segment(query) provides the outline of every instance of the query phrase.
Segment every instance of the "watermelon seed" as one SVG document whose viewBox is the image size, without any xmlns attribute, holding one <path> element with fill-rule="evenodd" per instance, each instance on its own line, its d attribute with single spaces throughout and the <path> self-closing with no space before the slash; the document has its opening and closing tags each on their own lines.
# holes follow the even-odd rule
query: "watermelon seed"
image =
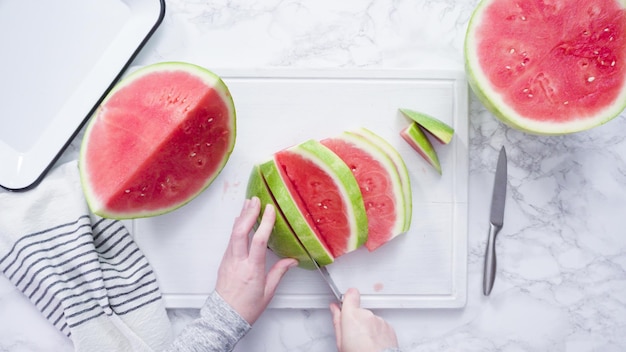
<svg viewBox="0 0 626 352">
<path fill-rule="evenodd" d="M 211 123 L 213 121 L 213 117 L 209 117 L 211 118 L 208 118 L 207 122 Z"/>
<path fill-rule="evenodd" d="M 504 67 L 508 70 L 512 69 L 511 68 L 511 66 L 507 65 Z"/>
<path fill-rule="evenodd" d="M 125 192 L 126 194 L 130 193 L 130 189 L 126 189 Z"/>
<path fill-rule="evenodd" d="M 211 143 L 207 143 L 209 142 L 205 143 L 206 146 L 209 147 L 211 146 Z"/>
<path fill-rule="evenodd" d="M 512 47 L 509 51 L 510 54 L 514 54 L 515 53 L 515 49 L 513 48 Z"/>
<path fill-rule="evenodd" d="M 595 77 L 591 76 L 587 78 L 588 83 L 589 82 L 593 82 L 595 79 Z"/>
<path fill-rule="evenodd" d="M 196 156 L 196 152 L 192 152 L 190 155 L 190 157 L 195 157 Z"/>
<path fill-rule="evenodd" d="M 519 18 L 523 21 L 526 21 L 526 16 L 523 15 Z"/>
<path fill-rule="evenodd" d="M 568 101 L 564 101 L 563 103 L 564 105 L 568 105 L 570 103 Z"/>
</svg>

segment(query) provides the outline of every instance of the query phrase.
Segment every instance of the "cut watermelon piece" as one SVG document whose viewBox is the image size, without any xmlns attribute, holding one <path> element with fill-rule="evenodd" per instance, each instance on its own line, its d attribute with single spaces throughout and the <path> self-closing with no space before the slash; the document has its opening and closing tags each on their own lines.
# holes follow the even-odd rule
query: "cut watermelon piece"
<svg viewBox="0 0 626 352">
<path fill-rule="evenodd" d="M 379 136 L 363 127 L 320 142 L 311 140 L 274 153 L 272 159 L 259 165 L 260 177 L 254 169 L 249 181 L 246 197 L 258 196 L 264 205 L 273 201 L 277 209 L 277 214 L 283 214 L 284 218 L 278 217 L 268 245 L 279 256 L 305 260 L 300 266 L 310 270 L 312 262 L 299 250 L 305 248 L 320 266 L 329 265 L 336 258 L 354 250 L 365 244 L 372 251 L 409 228 L 411 219 L 411 189 L 406 165 L 394 147 Z M 353 167 L 354 173 L 344 159 Z M 370 202 L 366 210 L 365 202 Z M 373 224 L 370 231 L 370 218 Z"/>
<path fill-rule="evenodd" d="M 362 127 L 352 131 L 352 132 L 368 140 L 383 150 L 395 165 L 401 184 L 405 207 L 404 205 L 405 214 L 404 218 L 405 222 L 402 232 L 408 231 L 410 227 L 412 218 L 412 193 L 410 180 L 408 170 L 404 161 L 396 149 L 387 141 L 367 128 Z"/>
<path fill-rule="evenodd" d="M 368 220 L 368 235 L 365 245 L 368 250 L 373 251 L 393 238 L 403 232 L 405 224 L 405 202 L 400 179 L 395 165 L 383 150 L 365 138 L 353 133 L 345 132 L 339 136 L 322 140 L 321 143 L 340 157 L 348 166 L 352 172 L 360 188 Z"/>
<path fill-rule="evenodd" d="M 357 182 L 348 166 L 335 154 L 316 140 L 310 140 L 290 148 L 276 153 L 275 159 L 282 173 L 290 180 L 294 189 L 290 189 L 292 196 L 302 199 L 303 210 L 310 217 L 320 236 L 335 258 L 356 249 L 365 243 L 367 236 L 367 218 L 362 196 Z"/>
<path fill-rule="evenodd" d="M 322 266 L 328 265 L 334 261 L 334 257 L 315 224 L 314 220 L 308 212 L 303 201 L 299 196 L 294 186 L 287 176 L 282 168 L 277 162 L 275 158 L 261 164 L 260 169 L 268 187 L 278 207 L 284 216 L 287 222 L 297 237 L 297 239 L 307 250 L 318 264 Z M 278 249 L 285 254 L 290 255 L 288 249 Z M 288 241 L 291 242 L 291 238 L 285 237 Z M 296 256 L 297 252 L 292 254 Z"/>
<path fill-rule="evenodd" d="M 523 131 L 539 134 L 563 134 L 582 131 L 605 123 L 621 113 L 626 105 L 626 12 L 623 1 L 613 0 L 564 1 L 549 3 L 528 0 L 482 0 L 474 11 L 467 30 L 465 45 L 465 61 L 470 85 L 483 104 L 497 117 L 505 123 Z"/>
<path fill-rule="evenodd" d="M 413 122 L 400 132 L 403 139 L 426 160 L 429 164 L 433 166 L 438 173 L 442 174 L 441 166 L 437 155 L 433 147 L 428 138 L 421 128 L 416 122 Z"/>
<path fill-rule="evenodd" d="M 402 114 L 406 116 L 419 125 L 428 132 L 440 142 L 444 144 L 449 144 L 452 139 L 454 133 L 454 129 L 440 120 L 427 114 L 412 110 L 408 109 L 399 109 Z"/>
<path fill-rule="evenodd" d="M 259 165 L 255 165 L 252 170 L 249 177 L 246 193 L 246 198 L 258 197 L 261 203 L 262 210 L 269 204 L 275 208 L 276 218 L 274 226 L 268 242 L 268 247 L 277 255 L 284 258 L 293 258 L 297 259 L 300 267 L 307 269 L 314 269 L 315 267 L 310 258 L 304 250 L 302 245 L 298 240 L 294 232 L 287 222 L 280 206 L 278 206 L 270 191 L 262 174 Z M 254 228 L 257 229 L 263 216 L 260 213 Z"/>
<path fill-rule="evenodd" d="M 89 206 L 94 213 L 106 217 L 123 219 L 152 216 L 169 212 L 187 203 L 210 185 L 225 165 L 234 147 L 236 132 L 234 103 L 227 87 L 217 75 L 203 68 L 191 64 L 170 62 L 148 66 L 133 73 L 114 87 L 96 111 L 86 130 L 81 148 L 79 163 L 83 187 Z"/>
</svg>

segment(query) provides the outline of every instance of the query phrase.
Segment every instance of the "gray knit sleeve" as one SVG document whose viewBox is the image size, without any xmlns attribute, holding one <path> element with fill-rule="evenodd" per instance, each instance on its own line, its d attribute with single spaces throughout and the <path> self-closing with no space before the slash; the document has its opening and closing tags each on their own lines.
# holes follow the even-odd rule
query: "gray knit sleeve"
<svg viewBox="0 0 626 352">
<path fill-rule="evenodd" d="M 183 330 L 176 338 L 173 343 L 167 351 L 214 352 L 219 352 L 232 351 L 237 343 L 251 328 L 250 324 L 246 321 L 214 291 L 208 298 L 205 304 L 200 311 L 200 317 L 189 324 Z"/>
</svg>

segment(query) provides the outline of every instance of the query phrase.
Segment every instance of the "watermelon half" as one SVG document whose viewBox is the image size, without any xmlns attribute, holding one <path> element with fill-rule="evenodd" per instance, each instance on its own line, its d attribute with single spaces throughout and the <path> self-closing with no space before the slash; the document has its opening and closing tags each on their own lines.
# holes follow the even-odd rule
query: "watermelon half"
<svg viewBox="0 0 626 352">
<path fill-rule="evenodd" d="M 153 216 L 171 211 L 187 203 L 210 185 L 225 165 L 234 147 L 236 135 L 236 116 L 233 100 L 227 87 L 219 76 L 199 66 L 178 62 L 169 62 L 147 66 L 133 73 L 116 85 L 99 106 L 87 127 L 81 147 L 79 162 L 82 184 L 89 206 L 94 213 L 106 217 L 123 219 Z"/>
<path fill-rule="evenodd" d="M 626 12 L 624 2 L 619 0 L 557 1 L 548 2 L 535 0 L 482 0 L 474 11 L 467 30 L 465 45 L 465 60 L 469 83 L 479 99 L 493 114 L 508 125 L 527 132 L 539 134 L 564 134 L 585 130 L 605 123 L 620 114 L 626 106 Z"/>
</svg>

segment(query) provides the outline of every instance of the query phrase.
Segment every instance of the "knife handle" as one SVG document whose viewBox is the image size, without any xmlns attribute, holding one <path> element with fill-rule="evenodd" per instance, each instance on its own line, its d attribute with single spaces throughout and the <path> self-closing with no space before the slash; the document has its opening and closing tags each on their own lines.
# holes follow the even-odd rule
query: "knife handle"
<svg viewBox="0 0 626 352">
<path fill-rule="evenodd" d="M 496 261 L 495 242 L 496 236 L 500 230 L 501 227 L 490 224 L 486 250 L 485 257 L 484 267 L 483 290 L 483 294 L 488 297 L 493 287 L 495 279 L 496 267 Z"/>
</svg>

